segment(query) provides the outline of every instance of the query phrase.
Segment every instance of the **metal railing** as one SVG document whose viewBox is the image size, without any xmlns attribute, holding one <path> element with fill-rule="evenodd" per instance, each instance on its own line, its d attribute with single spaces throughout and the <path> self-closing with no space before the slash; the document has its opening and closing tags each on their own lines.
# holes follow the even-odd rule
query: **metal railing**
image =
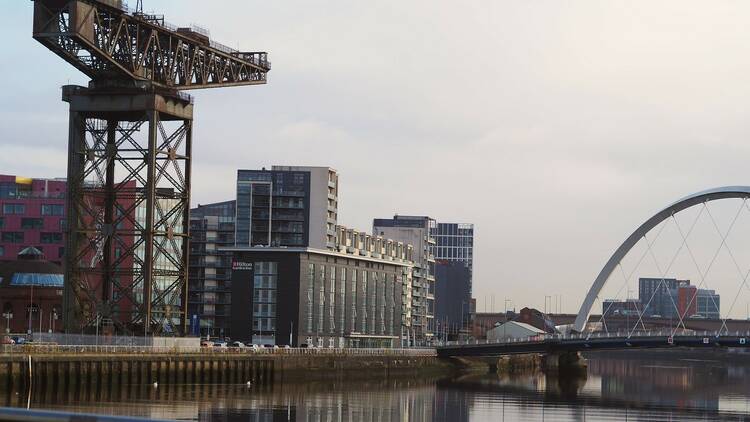
<svg viewBox="0 0 750 422">
<path fill-rule="evenodd" d="M 81 354 L 100 355 L 165 354 L 218 355 L 252 355 L 285 356 L 315 355 L 330 356 L 437 356 L 436 349 L 428 348 L 377 349 L 361 348 L 274 348 L 262 347 L 258 348 L 248 347 L 184 347 L 176 346 L 170 347 L 148 346 L 88 346 L 37 344 L 26 344 L 24 345 L 2 345 L 0 350 L 5 354 Z"/>
<path fill-rule="evenodd" d="M 487 339 L 479 339 L 459 341 L 452 341 L 441 343 L 437 346 L 455 346 L 470 345 L 493 344 L 517 344 L 521 343 L 530 344 L 538 344 L 553 341 L 578 340 L 605 339 L 614 339 L 671 338 L 714 338 L 719 339 L 722 337 L 747 337 L 750 344 L 750 331 L 695 331 L 687 330 L 675 332 L 672 330 L 667 329 L 665 330 L 626 331 L 606 332 L 578 333 L 562 334 L 542 334 L 534 336 L 521 337 L 517 338 L 506 338 L 489 340 Z"/>
<path fill-rule="evenodd" d="M 0 421 L 17 421 L 24 422 L 53 421 L 66 422 L 70 421 L 111 422 L 142 421 L 154 421 L 157 419 L 149 419 L 126 416 L 121 417 L 117 416 L 73 413 L 67 412 L 31 409 L 11 408 L 0 408 Z"/>
</svg>

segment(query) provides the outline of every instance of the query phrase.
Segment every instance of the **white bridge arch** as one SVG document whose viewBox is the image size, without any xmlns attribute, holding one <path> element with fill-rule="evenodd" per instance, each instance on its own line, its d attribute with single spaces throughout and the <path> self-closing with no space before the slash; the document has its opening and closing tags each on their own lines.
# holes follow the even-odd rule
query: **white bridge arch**
<svg viewBox="0 0 750 422">
<path fill-rule="evenodd" d="M 576 318 L 573 329 L 578 332 L 583 332 L 596 299 L 612 273 L 621 261 L 636 244 L 651 230 L 676 213 L 696 205 L 716 200 L 736 198 L 750 198 L 750 186 L 730 186 L 712 189 L 696 193 L 683 198 L 666 207 L 650 218 L 640 226 L 624 241 L 610 258 L 602 269 L 588 292 Z"/>
</svg>

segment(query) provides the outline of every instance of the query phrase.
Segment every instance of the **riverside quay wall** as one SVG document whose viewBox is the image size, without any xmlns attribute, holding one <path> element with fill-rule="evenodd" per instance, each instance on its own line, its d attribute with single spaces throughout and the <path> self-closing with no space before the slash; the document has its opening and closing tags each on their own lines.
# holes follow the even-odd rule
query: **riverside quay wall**
<svg viewBox="0 0 750 422">
<path fill-rule="evenodd" d="M 424 373 L 449 371 L 458 368 L 454 363 L 439 359 L 432 349 L 267 349 L 255 350 L 206 348 L 190 351 L 144 347 L 8 346 L 4 346 L 0 359 L 0 390 L 23 391 L 32 388 L 49 388 L 65 390 L 92 391 L 113 385 L 237 384 L 260 384 L 299 379 L 322 379 L 345 375 L 348 379 L 407 374 L 414 372 Z"/>
</svg>

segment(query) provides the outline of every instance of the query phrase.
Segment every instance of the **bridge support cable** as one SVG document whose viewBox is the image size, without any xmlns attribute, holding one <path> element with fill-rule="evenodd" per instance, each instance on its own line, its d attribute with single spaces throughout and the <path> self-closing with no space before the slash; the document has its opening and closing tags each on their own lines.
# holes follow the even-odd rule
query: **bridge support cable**
<svg viewBox="0 0 750 422">
<path fill-rule="evenodd" d="M 722 319 L 722 325 L 720 328 L 719 333 L 729 329 L 727 329 L 726 322 L 735 306 L 743 287 L 750 289 L 747 285 L 747 280 L 750 275 L 750 269 L 743 274 L 743 270 L 741 269 L 733 252 L 726 241 L 726 237 L 723 237 L 722 244 L 727 251 L 735 267 L 742 282 L 739 286 L 729 310 L 726 314 L 726 317 Z M 713 215 L 708 211 L 713 225 L 717 232 L 720 233 L 720 230 Z M 742 205 L 738 211 L 737 218 L 742 209 L 746 209 L 750 210 L 747 205 L 747 197 L 742 201 Z M 711 299 L 714 305 L 719 309 L 712 295 Z"/>
<path fill-rule="evenodd" d="M 656 288 L 652 293 L 650 298 L 647 304 L 643 306 L 643 312 L 639 312 L 639 319 L 634 326 L 634 329 L 629 331 L 628 338 L 631 338 L 639 322 L 642 323 L 643 313 L 648 309 L 656 294 L 665 283 L 665 278 L 667 274 L 671 269 L 680 253 L 686 244 L 686 238 L 683 238 L 682 242 L 675 253 L 666 269 L 662 271 L 657 258 L 653 251 L 652 243 L 647 242 L 647 246 L 648 252 L 651 256 L 658 271 L 661 275 L 659 283 Z M 679 315 L 679 309 L 671 295 L 669 295 L 670 301 Z M 671 220 L 677 223 L 673 212 L 670 215 Z M 697 218 L 693 225 L 694 228 L 697 221 Z M 644 234 L 644 238 L 646 238 L 646 234 Z M 683 329 L 685 328 L 683 322 Z"/>
<path fill-rule="evenodd" d="M 622 291 L 627 285 L 632 277 L 638 269 L 649 252 L 647 248 L 641 255 L 633 269 L 628 276 L 626 276 L 622 265 L 621 259 L 617 264 L 624 279 L 624 281 L 615 295 L 615 298 L 619 298 Z M 652 245 L 660 238 L 667 224 L 661 224 L 654 239 L 649 243 Z M 606 323 L 605 316 L 613 305 L 615 302 L 611 302 L 608 308 L 604 310 L 598 322 L 603 324 L 606 328 Z M 645 331 L 645 326 L 642 321 L 640 312 L 637 308 L 639 315 L 639 320 Z M 643 238 L 648 245 L 649 241 L 645 236 Z M 597 300 L 601 300 L 598 294 L 596 295 Z M 628 327 L 626 331 L 627 331 L 631 328 Z M 637 327 L 637 323 L 633 326 Z"/>
<path fill-rule="evenodd" d="M 642 311 L 644 311 L 637 306 L 636 307 L 636 311 L 638 314 L 640 321 L 642 327 L 645 332 L 647 330 L 646 329 L 645 325 L 642 320 Z M 638 267 L 637 265 L 630 274 L 631 275 L 627 277 L 626 282 L 632 279 L 632 275 L 634 274 Z M 620 266 L 620 271 L 623 277 L 625 277 L 625 274 L 621 264 Z M 646 251 L 643 256 L 644 258 L 647 253 L 647 251 Z M 637 321 L 635 325 L 634 323 L 634 327 L 637 327 Z M 630 328 L 628 326 L 626 330 L 627 332 Z"/>
<path fill-rule="evenodd" d="M 732 231 L 742 211 L 746 206 L 747 198 L 743 198 L 743 201 L 725 233 L 723 233 L 716 223 L 715 219 L 711 213 L 706 202 L 703 203 L 703 207 L 712 222 L 714 228 L 721 239 L 721 241 L 714 254 L 705 271 L 702 270 L 696 260 L 692 250 L 686 242 L 689 255 L 701 278 L 700 282 L 696 289 L 704 287 L 709 287 L 707 281 L 708 274 L 712 268 L 721 251 L 724 247 L 729 248 L 725 241 Z M 689 309 L 697 298 L 697 294 L 691 297 L 685 309 Z M 685 241 L 690 234 L 684 235 L 678 223 L 677 225 L 678 231 Z M 729 254 L 735 262 L 736 267 L 740 269 L 734 258 L 730 248 L 728 250 Z M 713 304 L 718 310 L 720 308 L 711 295 L 710 297 Z M 684 327 L 684 316 L 678 312 L 678 316 Z M 672 336 L 676 331 L 674 329 Z M 742 276 L 741 269 L 740 276 Z M 730 311 L 727 315 L 731 313 Z"/>
<path fill-rule="evenodd" d="M 615 298 L 619 298 L 622 291 L 627 285 L 635 272 L 640 266 L 642 262 L 648 254 L 648 250 L 645 250 L 641 255 L 639 259 L 630 274 L 626 277 L 621 261 L 617 263 L 617 264 L 624 279 L 624 281 L 615 295 Z M 611 302 L 610 301 L 610 305 L 606 308 L 608 309 L 604 309 L 598 323 L 603 323 L 606 327 L 605 317 L 615 302 Z M 662 224 L 656 236 L 652 242 L 656 242 L 659 238 L 663 232 L 666 225 Z M 598 293 L 596 297 L 599 301 L 600 299 Z M 645 240 L 648 242 L 648 239 Z"/>
</svg>

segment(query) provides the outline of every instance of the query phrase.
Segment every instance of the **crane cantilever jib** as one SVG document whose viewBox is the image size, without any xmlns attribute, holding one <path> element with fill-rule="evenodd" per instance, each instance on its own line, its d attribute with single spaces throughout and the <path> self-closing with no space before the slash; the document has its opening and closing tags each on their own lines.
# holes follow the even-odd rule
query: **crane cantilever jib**
<svg viewBox="0 0 750 422">
<path fill-rule="evenodd" d="M 164 22 L 163 17 L 129 12 L 120 0 L 34 0 L 34 38 L 95 81 L 131 81 L 151 83 L 154 87 L 181 90 L 233 86 L 265 84 L 267 72 L 272 68 L 265 52 L 241 52 L 211 41 L 207 35 L 201 31 L 189 28 L 178 28 Z"/>
</svg>

